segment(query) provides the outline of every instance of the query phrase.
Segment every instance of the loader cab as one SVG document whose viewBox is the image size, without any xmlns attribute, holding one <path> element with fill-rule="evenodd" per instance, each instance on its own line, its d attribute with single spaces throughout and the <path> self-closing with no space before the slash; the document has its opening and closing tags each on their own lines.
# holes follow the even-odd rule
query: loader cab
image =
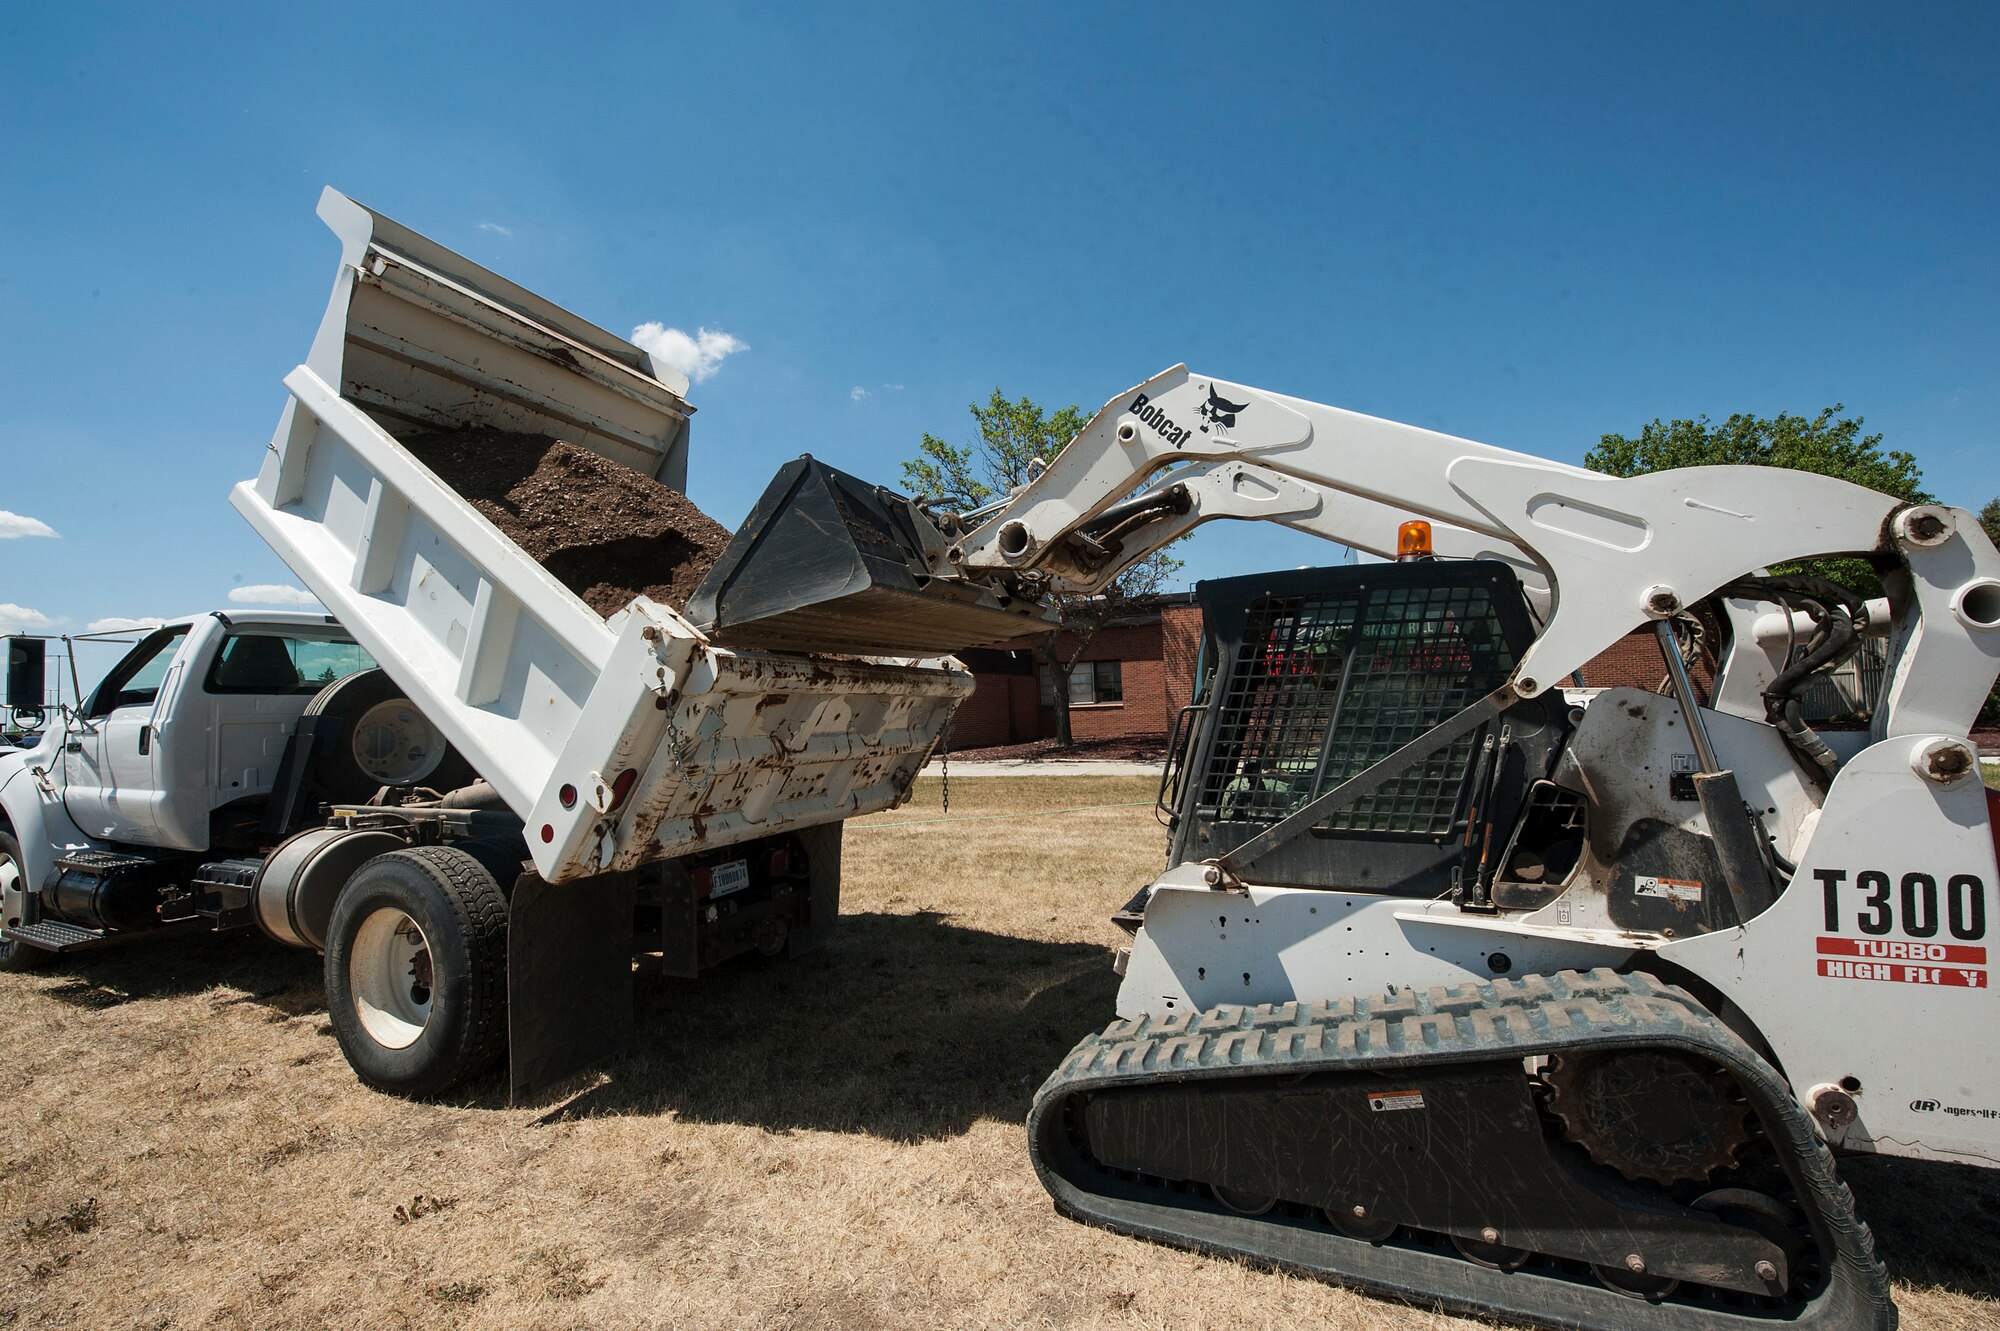
<svg viewBox="0 0 2000 1331">
<path fill-rule="evenodd" d="M 65 722 L 60 757 L 63 800 L 69 816 L 88 835 L 120 844 L 197 851 L 210 848 L 214 812 L 235 804 L 249 812 L 270 791 L 285 744 L 313 696 L 329 682 L 375 664 L 344 630 L 325 615 L 267 611 L 254 617 L 199 616 L 164 626 L 135 643 Z"/>
<path fill-rule="evenodd" d="M 1195 591 L 1204 616 L 1204 676 L 1169 771 L 1173 863 L 1208 860 L 1226 853 L 1502 685 L 1535 635 L 1526 600 L 1512 570 L 1496 561 L 1419 561 L 1301 570 L 1200 583 Z M 1515 704 L 1502 715 L 1253 862 L 1255 882 L 1434 898 L 1453 891 L 1500 855 L 1534 849 L 1510 843 L 1531 795 L 1539 798 L 1564 736 L 1566 709 L 1558 693 Z M 1575 863 L 1575 846 L 1541 846 L 1562 872 Z M 1571 827 L 1563 838 L 1580 843 L 1581 831 Z"/>
</svg>

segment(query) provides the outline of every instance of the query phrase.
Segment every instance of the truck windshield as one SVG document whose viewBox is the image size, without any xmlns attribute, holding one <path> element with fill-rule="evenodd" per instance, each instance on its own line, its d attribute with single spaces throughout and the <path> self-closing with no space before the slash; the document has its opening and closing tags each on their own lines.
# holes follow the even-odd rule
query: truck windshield
<svg viewBox="0 0 2000 1331">
<path fill-rule="evenodd" d="M 366 651 L 350 640 L 303 633 L 288 633 L 266 630 L 234 631 L 223 643 L 203 685 L 208 693 L 313 694 L 327 684 L 360 670 L 375 668 L 376 662 Z"/>
</svg>

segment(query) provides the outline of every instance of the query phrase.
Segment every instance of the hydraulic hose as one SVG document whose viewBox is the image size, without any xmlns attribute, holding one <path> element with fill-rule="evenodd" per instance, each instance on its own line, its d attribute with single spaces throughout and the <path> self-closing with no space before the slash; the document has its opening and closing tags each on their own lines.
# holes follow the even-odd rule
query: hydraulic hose
<svg viewBox="0 0 2000 1331">
<path fill-rule="evenodd" d="M 1866 617 L 1865 601 L 1849 589 L 1825 579 L 1800 575 L 1740 579 L 1720 589 L 1723 595 L 1745 596 L 1777 603 L 1789 612 L 1795 602 L 1813 622 L 1813 633 L 1763 692 L 1767 720 L 1780 731 L 1788 744 L 1823 782 L 1830 782 L 1839 767 L 1839 759 L 1804 719 L 1801 692 L 1810 677 L 1835 668 L 1850 658 L 1862 644 L 1857 624 Z"/>
</svg>

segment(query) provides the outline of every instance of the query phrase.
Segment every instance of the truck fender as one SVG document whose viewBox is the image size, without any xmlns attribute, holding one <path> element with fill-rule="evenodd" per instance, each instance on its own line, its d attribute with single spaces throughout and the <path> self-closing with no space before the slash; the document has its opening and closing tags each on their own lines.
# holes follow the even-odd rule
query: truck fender
<svg viewBox="0 0 2000 1331">
<path fill-rule="evenodd" d="M 106 844 L 83 833 L 67 814 L 51 773 L 49 790 L 45 790 L 25 761 L 0 778 L 0 818 L 20 845 L 26 884 L 30 891 L 38 891 L 49 883 L 55 872 L 55 861 L 60 853 L 80 847 L 101 847 Z"/>
</svg>

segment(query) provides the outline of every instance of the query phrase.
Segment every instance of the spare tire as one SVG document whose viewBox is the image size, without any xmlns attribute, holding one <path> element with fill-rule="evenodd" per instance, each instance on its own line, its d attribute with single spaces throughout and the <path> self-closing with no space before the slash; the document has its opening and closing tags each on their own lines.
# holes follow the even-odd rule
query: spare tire
<svg viewBox="0 0 2000 1331">
<path fill-rule="evenodd" d="M 383 787 L 423 787 L 443 792 L 467 785 L 478 778 L 470 765 L 390 677 L 380 667 L 354 673 L 325 686 L 307 705 L 304 715 L 338 718 L 340 725 L 334 740 L 317 754 L 311 779 L 320 802 L 352 805 L 370 800 Z"/>
</svg>

